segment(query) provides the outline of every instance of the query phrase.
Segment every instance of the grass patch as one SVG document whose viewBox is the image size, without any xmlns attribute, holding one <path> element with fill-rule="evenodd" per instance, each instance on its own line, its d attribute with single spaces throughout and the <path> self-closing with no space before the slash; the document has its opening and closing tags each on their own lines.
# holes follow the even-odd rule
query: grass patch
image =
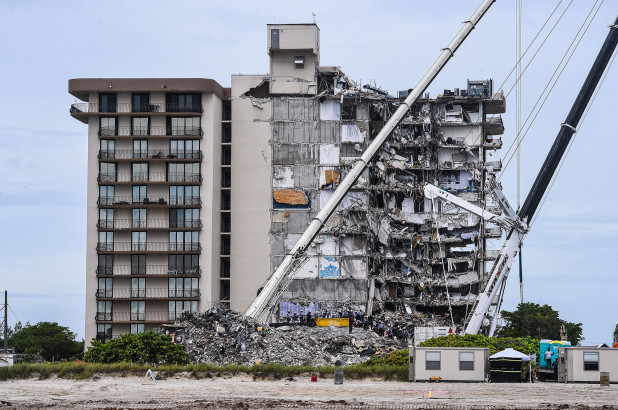
<svg viewBox="0 0 618 410">
<path fill-rule="evenodd" d="M 190 377 L 196 379 L 229 376 L 240 374 L 252 375 L 254 380 L 279 379 L 295 376 L 318 374 L 320 378 L 328 378 L 333 377 L 335 366 L 314 367 L 310 366 L 286 366 L 278 363 L 262 364 L 249 366 L 233 364 L 218 366 L 208 363 L 203 363 L 183 365 L 168 365 L 154 366 L 143 364 L 122 362 L 109 364 L 97 363 L 69 363 L 29 364 L 20 364 L 12 366 L 0 367 L 0 381 L 36 377 L 44 379 L 54 376 L 61 378 L 76 380 L 90 379 L 96 374 L 119 374 L 123 376 L 143 376 L 149 368 L 157 372 L 159 377 L 171 377 L 179 373 L 188 373 Z M 407 381 L 408 373 L 407 363 L 405 366 L 389 364 L 373 364 L 363 363 L 342 368 L 347 379 L 359 379 L 374 377 L 388 380 Z"/>
</svg>

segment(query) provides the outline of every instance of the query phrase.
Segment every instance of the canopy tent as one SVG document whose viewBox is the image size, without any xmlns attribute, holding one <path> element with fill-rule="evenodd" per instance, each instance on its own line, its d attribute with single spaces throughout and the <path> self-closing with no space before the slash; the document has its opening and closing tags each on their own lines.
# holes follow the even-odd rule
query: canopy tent
<svg viewBox="0 0 618 410">
<path fill-rule="evenodd" d="M 509 348 L 490 356 L 490 359 L 504 358 L 513 359 L 519 359 L 526 362 L 530 361 L 530 357 L 522 353 L 511 348 Z"/>
</svg>

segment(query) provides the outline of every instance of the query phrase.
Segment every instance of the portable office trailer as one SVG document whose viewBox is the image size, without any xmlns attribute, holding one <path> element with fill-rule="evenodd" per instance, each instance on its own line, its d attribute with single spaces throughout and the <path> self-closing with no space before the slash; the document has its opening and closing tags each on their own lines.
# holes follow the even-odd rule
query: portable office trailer
<svg viewBox="0 0 618 410">
<path fill-rule="evenodd" d="M 431 347 L 418 347 L 410 346 L 409 369 L 409 381 L 429 381 L 439 379 L 445 381 L 451 381 L 474 382 L 484 381 L 488 378 L 489 348 Z"/>
<path fill-rule="evenodd" d="M 609 372 L 609 383 L 618 384 L 618 349 L 614 348 L 606 348 L 577 346 L 575 347 L 566 347 L 558 349 L 558 358 L 557 362 L 558 378 L 558 382 L 574 383 L 578 382 L 587 383 L 600 383 L 601 372 Z"/>
</svg>

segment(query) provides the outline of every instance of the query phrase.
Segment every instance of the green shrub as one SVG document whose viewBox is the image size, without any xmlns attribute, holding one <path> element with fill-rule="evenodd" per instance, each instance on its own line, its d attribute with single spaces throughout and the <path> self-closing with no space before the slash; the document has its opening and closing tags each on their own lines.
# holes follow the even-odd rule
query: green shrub
<svg viewBox="0 0 618 410">
<path fill-rule="evenodd" d="M 527 355 L 536 354 L 538 357 L 539 351 L 539 341 L 528 336 L 515 338 L 513 337 L 488 337 L 481 335 L 467 335 L 461 336 L 453 334 L 446 336 L 430 339 L 420 344 L 419 346 L 426 347 L 480 347 L 489 348 L 491 355 L 508 348 L 512 348 Z"/>
<path fill-rule="evenodd" d="M 189 364 L 189 358 L 182 346 L 172 343 L 170 337 L 166 335 L 159 335 L 151 331 L 138 334 L 126 334 L 110 340 L 105 343 L 99 341 L 93 340 L 91 345 L 84 355 L 85 360 L 91 362 L 108 363 L 125 362 L 159 364 Z"/>
</svg>

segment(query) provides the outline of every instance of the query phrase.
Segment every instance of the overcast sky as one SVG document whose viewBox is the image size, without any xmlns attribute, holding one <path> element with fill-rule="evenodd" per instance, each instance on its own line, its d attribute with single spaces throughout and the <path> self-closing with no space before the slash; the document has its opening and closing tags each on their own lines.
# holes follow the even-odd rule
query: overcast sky
<svg viewBox="0 0 618 410">
<path fill-rule="evenodd" d="M 84 337 L 85 277 L 96 273 L 85 271 L 87 126 L 71 117 L 68 109 L 75 99 L 67 91 L 67 79 L 94 77 L 209 77 L 228 87 L 231 74 L 267 74 L 266 23 L 312 23 L 312 12 L 321 31 L 321 65 L 339 65 L 352 78 L 365 83 L 372 81 L 388 91 L 412 88 L 480 3 L 476 0 L 408 1 L 176 1 L 74 1 L 0 0 L 0 56 L 0 71 L 5 82 L 0 100 L 0 135 L 4 143 L 0 153 L 0 289 L 7 289 L 12 310 L 8 321 L 57 321 Z M 616 322 L 618 211 L 616 190 L 607 176 L 612 171 L 618 149 L 615 96 L 618 92 L 618 64 L 612 68 L 573 145 L 558 178 L 523 246 L 525 301 L 551 305 L 568 321 L 583 323 L 585 344 L 609 342 Z M 618 12 L 618 0 L 606 0 L 522 144 L 522 202 Z M 467 79 L 494 78 L 496 88 L 504 81 L 515 63 L 515 0 L 498 0 L 430 87 L 432 97 L 444 89 L 465 88 Z M 541 39 L 565 9 L 572 4 L 523 77 L 522 122 L 528 115 L 594 2 L 590 0 L 563 0 Z M 524 50 L 559 1 L 524 1 L 522 27 Z M 515 136 L 515 92 L 507 97 L 503 156 Z M 504 309 L 513 310 L 520 299 L 516 265 L 506 289 Z M 507 197 L 516 205 L 516 168 L 513 160 L 502 180 Z M 512 76 L 504 87 L 507 92 L 513 84 Z M 536 45 L 523 61 L 528 64 Z M 498 249 L 502 241 L 494 241 L 493 246 Z"/>
</svg>

